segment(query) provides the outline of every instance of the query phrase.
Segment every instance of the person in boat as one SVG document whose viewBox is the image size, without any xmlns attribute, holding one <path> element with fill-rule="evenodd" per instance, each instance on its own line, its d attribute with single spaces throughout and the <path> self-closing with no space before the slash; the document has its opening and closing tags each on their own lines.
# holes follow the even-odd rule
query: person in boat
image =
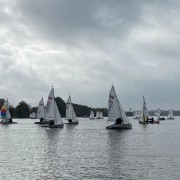
<svg viewBox="0 0 180 180">
<path fill-rule="evenodd" d="M 154 122 L 154 118 L 152 116 L 151 121 L 152 122 Z"/>
<path fill-rule="evenodd" d="M 123 122 L 122 118 L 120 117 L 116 119 L 116 123 L 114 124 L 122 124 Z"/>
<path fill-rule="evenodd" d="M 49 126 L 55 125 L 54 124 L 54 120 L 50 120 L 49 122 Z"/>
<path fill-rule="evenodd" d="M 69 124 L 71 124 L 73 122 L 72 119 L 68 119 Z"/>
<path fill-rule="evenodd" d="M 41 116 L 40 121 L 41 122 L 43 122 L 43 118 Z"/>
<path fill-rule="evenodd" d="M 11 116 L 8 122 L 12 123 L 12 119 Z"/>
</svg>

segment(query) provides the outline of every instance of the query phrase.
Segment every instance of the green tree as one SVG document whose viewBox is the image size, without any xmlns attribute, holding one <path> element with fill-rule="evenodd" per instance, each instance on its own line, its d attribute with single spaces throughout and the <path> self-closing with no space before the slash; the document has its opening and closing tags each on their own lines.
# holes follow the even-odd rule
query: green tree
<svg viewBox="0 0 180 180">
<path fill-rule="evenodd" d="M 64 100 L 59 97 L 56 97 L 55 100 L 57 104 L 58 109 L 61 115 L 61 117 L 65 117 L 66 113 L 66 104 Z"/>
<path fill-rule="evenodd" d="M 16 117 L 19 118 L 28 118 L 30 114 L 30 111 L 29 106 L 25 101 L 21 101 L 19 104 L 18 106 L 17 104 L 16 111 Z"/>
<path fill-rule="evenodd" d="M 14 106 L 10 106 L 9 111 L 11 115 L 12 118 L 16 117 L 16 108 Z"/>
</svg>

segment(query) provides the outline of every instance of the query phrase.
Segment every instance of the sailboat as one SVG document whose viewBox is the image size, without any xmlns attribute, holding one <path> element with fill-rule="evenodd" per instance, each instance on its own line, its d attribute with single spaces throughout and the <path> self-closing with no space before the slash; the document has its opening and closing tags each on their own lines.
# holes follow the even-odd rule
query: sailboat
<svg viewBox="0 0 180 180">
<path fill-rule="evenodd" d="M 48 124 L 48 121 L 45 120 L 45 110 L 44 101 L 42 97 L 41 99 L 38 106 L 37 113 L 37 119 L 41 119 L 40 120 L 39 122 L 35 122 L 34 124 Z"/>
<path fill-rule="evenodd" d="M 126 115 L 118 99 L 117 98 L 114 86 L 112 86 L 109 94 L 109 100 L 108 105 L 109 103 L 108 112 L 108 121 L 115 122 L 115 124 L 111 125 L 106 127 L 106 129 L 132 129 L 132 125 Z"/>
<path fill-rule="evenodd" d="M 143 95 L 143 103 L 142 110 L 140 116 L 139 123 L 142 124 L 147 124 L 148 122 L 148 111 L 146 105 L 145 97 Z"/>
<path fill-rule="evenodd" d="M 69 96 L 69 97 L 66 104 L 66 119 L 67 119 L 69 123 L 67 124 L 71 124 L 78 125 L 78 120 L 75 113 L 71 100 L 71 96 Z"/>
<path fill-rule="evenodd" d="M 17 124 L 17 122 L 13 122 L 12 119 L 12 118 L 9 111 L 10 106 L 8 100 L 8 98 L 4 103 L 1 109 L 1 120 L 0 124 Z"/>
<path fill-rule="evenodd" d="M 133 114 L 133 119 L 139 119 L 140 117 L 140 111 L 135 111 Z"/>
<path fill-rule="evenodd" d="M 90 113 L 89 119 L 95 119 L 94 116 L 94 112 L 92 110 Z"/>
<path fill-rule="evenodd" d="M 162 109 L 158 108 L 155 113 L 155 115 L 156 115 L 158 120 L 165 120 L 165 118 L 164 117 L 160 117 L 161 111 L 161 110 Z"/>
<path fill-rule="evenodd" d="M 99 114 L 99 119 L 103 119 L 103 113 L 101 111 Z"/>
<path fill-rule="evenodd" d="M 36 114 L 37 113 L 33 112 L 31 114 L 30 112 L 29 118 L 34 119 L 36 118 Z"/>
<path fill-rule="evenodd" d="M 149 124 L 147 123 L 154 124 L 159 124 L 159 120 L 155 121 L 153 117 L 150 119 L 148 119 L 148 114 L 149 116 L 148 109 L 146 106 L 146 103 L 144 95 L 143 97 L 143 103 L 142 110 L 140 115 L 139 124 Z"/>
<path fill-rule="evenodd" d="M 98 110 L 96 113 L 96 119 L 99 119 L 99 115 L 100 115 Z"/>
<path fill-rule="evenodd" d="M 49 127 L 52 128 L 63 128 L 64 126 L 62 119 L 57 106 L 54 95 L 54 89 L 53 86 L 48 97 L 47 106 L 46 104 L 45 119 L 47 121 L 49 121 Z M 45 125 L 44 127 L 46 127 Z"/>
<path fill-rule="evenodd" d="M 169 110 L 168 112 L 168 116 L 167 119 L 172 120 L 174 119 L 173 110 Z"/>
</svg>

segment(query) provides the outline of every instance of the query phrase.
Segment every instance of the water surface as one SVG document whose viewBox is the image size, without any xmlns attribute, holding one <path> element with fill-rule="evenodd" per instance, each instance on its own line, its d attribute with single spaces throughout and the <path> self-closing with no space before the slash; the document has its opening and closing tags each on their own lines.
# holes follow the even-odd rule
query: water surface
<svg viewBox="0 0 180 180">
<path fill-rule="evenodd" d="M 134 129 L 119 131 L 105 129 L 107 123 L 105 119 L 101 120 L 91 120 L 84 118 L 79 118 L 79 125 L 73 126 L 65 125 L 63 129 L 54 129 L 44 128 L 39 125 L 35 125 L 33 119 L 15 119 L 19 124 L 7 125 L 0 125 L 0 179 L 5 180 L 21 180 L 28 179 L 32 180 L 39 179 L 67 179 L 79 180 L 83 179 L 106 180 L 122 179 L 127 180 L 177 180 L 180 176 L 180 122 L 180 117 L 176 117 L 176 119 L 163 121 L 159 124 L 140 125 L 137 120 L 131 120 Z"/>
</svg>

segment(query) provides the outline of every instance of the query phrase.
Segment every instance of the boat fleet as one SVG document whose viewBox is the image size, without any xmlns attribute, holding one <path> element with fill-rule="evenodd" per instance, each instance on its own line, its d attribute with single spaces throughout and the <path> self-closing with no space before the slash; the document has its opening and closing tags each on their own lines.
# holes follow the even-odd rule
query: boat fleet
<svg viewBox="0 0 180 180">
<path fill-rule="evenodd" d="M 54 92 L 54 88 L 52 87 L 51 91 L 50 91 L 46 105 L 46 107 L 44 103 L 43 96 L 40 100 L 37 110 L 37 114 L 33 113 L 30 114 L 30 118 L 34 119 L 38 119 L 40 120 L 34 123 L 35 124 L 39 124 L 43 126 L 41 127 L 58 128 L 63 128 L 64 124 L 73 125 L 78 125 L 79 123 L 78 119 L 74 110 L 73 105 L 71 100 L 71 96 L 69 96 L 66 105 L 66 116 L 65 120 L 68 122 L 63 122 L 62 118 L 56 103 L 55 98 Z M 132 125 L 129 120 L 125 113 L 121 104 L 117 97 L 114 85 L 112 85 L 112 86 L 109 93 L 108 108 L 108 115 L 107 125 L 106 129 L 132 129 Z M 143 101 L 142 110 L 140 111 L 136 111 L 135 110 L 133 119 L 139 119 L 139 124 L 159 124 L 161 120 L 165 120 L 165 118 L 160 117 L 161 111 L 159 107 L 156 111 L 155 114 L 157 118 L 155 121 L 153 117 L 149 118 L 148 109 L 146 105 L 146 101 L 144 95 L 143 97 Z M 0 113 L 1 115 L 1 119 L 0 124 L 17 124 L 17 122 L 13 122 L 9 110 L 10 106 L 7 98 L 2 106 Z M 93 111 L 91 111 L 90 114 L 89 118 L 90 120 L 97 119 L 103 119 L 103 113 L 98 111 L 97 111 L 95 116 Z M 174 120 L 173 111 L 169 110 L 167 119 Z M 110 126 L 108 123 L 111 123 Z"/>
</svg>

